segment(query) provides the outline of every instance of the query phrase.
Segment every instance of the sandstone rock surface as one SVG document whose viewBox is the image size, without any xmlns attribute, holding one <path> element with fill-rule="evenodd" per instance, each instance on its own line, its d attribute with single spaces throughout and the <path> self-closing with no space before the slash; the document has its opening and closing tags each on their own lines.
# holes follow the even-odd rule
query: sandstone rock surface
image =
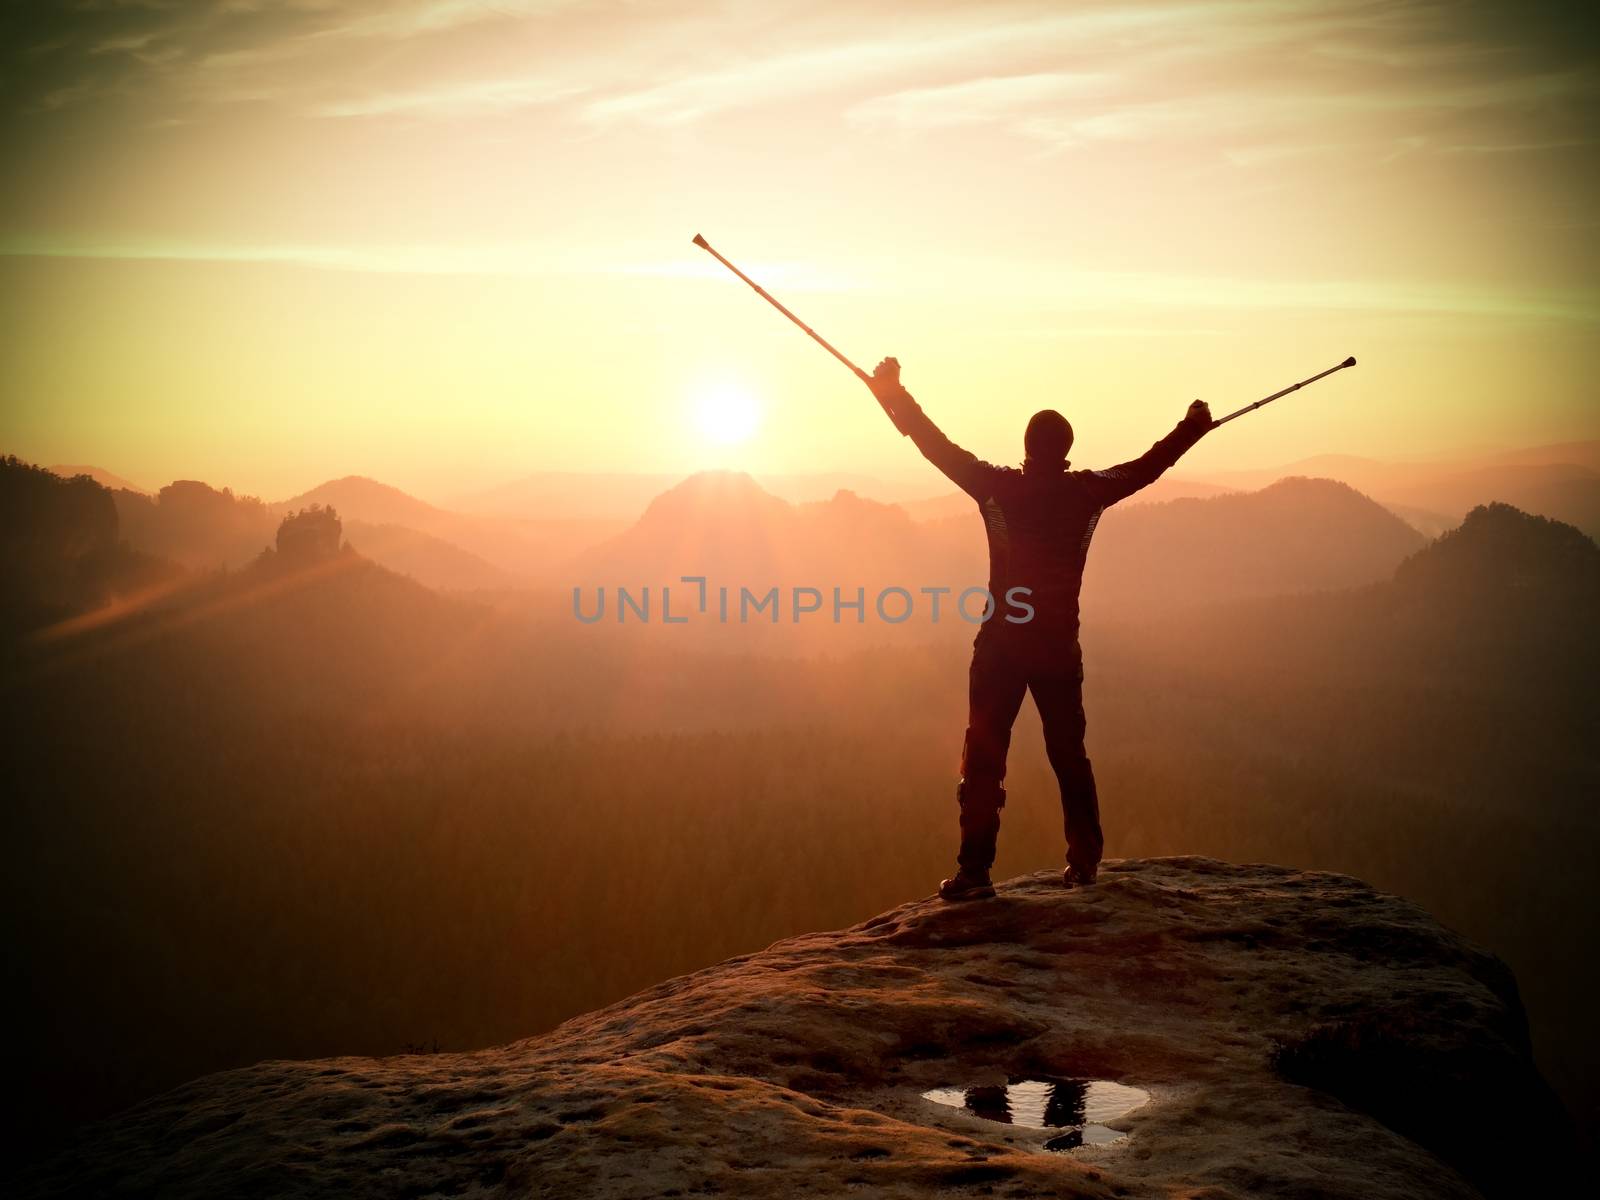
<svg viewBox="0 0 1600 1200">
<path fill-rule="evenodd" d="M 1066 892 L 1052 873 L 1002 883 L 996 900 L 956 906 L 918 899 L 847 930 L 798 937 L 652 988 L 532 1039 L 472 1053 L 269 1062 L 200 1079 L 88 1130 L 81 1144 L 23 1181 L 29 1194 L 195 1197 L 501 1196 L 604 1197 L 855 1195 L 869 1196 L 1460 1197 L 1521 1194 L 1544 1151 L 1526 1138 L 1560 1138 L 1560 1114 L 1531 1064 L 1516 986 L 1501 962 L 1445 929 L 1419 908 L 1343 875 L 1180 857 L 1108 863 L 1097 887 Z M 1148 1090 L 1149 1103 L 1113 1123 L 1125 1139 L 1061 1153 L 1042 1149 L 1051 1132 L 1003 1124 L 921 1098 L 930 1089 L 1000 1083 L 1014 1077 L 1097 1078 Z"/>
</svg>

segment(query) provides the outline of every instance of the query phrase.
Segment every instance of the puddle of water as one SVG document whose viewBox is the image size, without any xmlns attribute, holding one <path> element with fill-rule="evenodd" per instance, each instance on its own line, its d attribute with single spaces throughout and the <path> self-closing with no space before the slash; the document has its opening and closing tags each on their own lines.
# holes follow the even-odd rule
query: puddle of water
<svg viewBox="0 0 1600 1200">
<path fill-rule="evenodd" d="M 1077 1079 L 1047 1079 L 1012 1077 L 1005 1086 L 935 1089 L 922 1094 L 925 1099 L 961 1109 L 988 1120 L 1035 1129 L 1059 1129 L 1064 1132 L 1044 1142 L 1045 1149 L 1060 1152 L 1083 1146 L 1109 1144 L 1127 1136 L 1103 1124 L 1143 1106 L 1150 1098 L 1148 1091 L 1105 1080 Z"/>
</svg>

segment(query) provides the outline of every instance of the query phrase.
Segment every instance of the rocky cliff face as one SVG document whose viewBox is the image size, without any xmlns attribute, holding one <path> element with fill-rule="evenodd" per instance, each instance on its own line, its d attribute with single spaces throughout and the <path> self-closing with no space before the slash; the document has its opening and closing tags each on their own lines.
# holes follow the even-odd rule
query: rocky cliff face
<svg viewBox="0 0 1600 1200">
<path fill-rule="evenodd" d="M 1344 876 L 1190 858 L 1113 862 L 1093 889 L 1065 892 L 1053 874 L 1006 882 L 994 901 L 958 906 L 920 899 L 845 931 L 804 936 L 666 983 L 536 1038 L 483 1052 L 263 1064 L 201 1079 L 88 1131 L 82 1145 L 23 1181 L 29 1194 L 203 1196 L 868 1196 L 1457 1197 L 1536 1194 L 1569 1151 L 1564 1119 L 1531 1064 L 1516 986 L 1501 962 L 1441 927 L 1419 908 Z"/>
</svg>

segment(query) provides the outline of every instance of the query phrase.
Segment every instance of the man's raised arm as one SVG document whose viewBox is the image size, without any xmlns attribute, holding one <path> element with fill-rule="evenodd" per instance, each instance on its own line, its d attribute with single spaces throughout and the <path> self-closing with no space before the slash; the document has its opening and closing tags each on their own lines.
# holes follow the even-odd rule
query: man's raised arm
<svg viewBox="0 0 1600 1200">
<path fill-rule="evenodd" d="M 868 381 L 868 386 L 886 409 L 897 429 L 910 438 L 924 456 L 962 490 L 981 500 L 986 492 L 986 478 L 997 469 L 955 444 L 935 425 L 900 382 L 900 363 L 890 356 L 879 363 Z"/>
<path fill-rule="evenodd" d="M 1174 429 L 1138 458 L 1105 470 L 1081 472 L 1080 477 L 1102 506 L 1112 505 L 1154 482 L 1214 426 L 1207 402 L 1196 400 L 1190 406 L 1185 416 Z"/>
</svg>

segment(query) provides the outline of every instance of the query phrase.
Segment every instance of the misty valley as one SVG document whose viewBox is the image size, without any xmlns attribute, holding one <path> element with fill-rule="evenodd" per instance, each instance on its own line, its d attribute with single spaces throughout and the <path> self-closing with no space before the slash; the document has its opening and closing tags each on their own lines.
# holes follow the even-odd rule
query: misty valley
<svg viewBox="0 0 1600 1200">
<path fill-rule="evenodd" d="M 949 857 L 965 697 L 967 621 L 597 622 L 573 620 L 572 587 L 670 584 L 687 574 L 734 586 L 965 587 L 982 581 L 982 522 L 941 499 L 897 505 L 848 492 L 784 500 L 745 475 L 696 475 L 646 499 L 630 521 L 577 507 L 560 519 L 443 510 L 361 480 L 275 506 L 192 483 L 149 496 L 4 462 L 4 671 L 10 739 L 5 913 L 19 1034 L 7 1052 L 32 1103 L 7 1129 L 24 1156 L 57 1146 L 70 1128 L 203 1073 L 271 1058 L 456 1050 L 523 1038 L 653 983 L 803 931 L 843 926 L 932 889 Z M 1091 555 L 1083 607 L 1090 743 L 1112 857 L 1195 854 L 1345 871 L 1417 901 L 1509 962 L 1522 986 L 1541 1068 L 1591 1128 L 1600 1045 L 1589 1015 L 1597 921 L 1590 877 L 1600 838 L 1600 744 L 1593 705 L 1600 585 L 1594 530 L 1480 495 L 1433 532 L 1343 481 L 1289 478 L 1182 493 L 1108 512 Z M 1031 705 L 1017 727 L 997 874 L 1059 866 L 1060 809 Z"/>
</svg>

